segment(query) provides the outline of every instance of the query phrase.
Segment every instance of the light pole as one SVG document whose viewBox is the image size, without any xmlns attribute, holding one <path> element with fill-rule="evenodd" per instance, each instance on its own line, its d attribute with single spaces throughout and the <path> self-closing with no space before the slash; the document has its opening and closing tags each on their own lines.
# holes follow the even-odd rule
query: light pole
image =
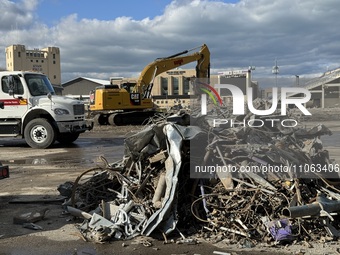
<svg viewBox="0 0 340 255">
<path fill-rule="evenodd" d="M 273 66 L 272 71 L 273 74 L 275 74 L 275 85 L 277 88 L 277 76 L 279 72 L 279 67 L 277 65 L 277 61 L 275 58 L 275 66 Z"/>
<path fill-rule="evenodd" d="M 296 77 L 296 86 L 299 87 L 299 75 L 295 75 Z"/>
</svg>

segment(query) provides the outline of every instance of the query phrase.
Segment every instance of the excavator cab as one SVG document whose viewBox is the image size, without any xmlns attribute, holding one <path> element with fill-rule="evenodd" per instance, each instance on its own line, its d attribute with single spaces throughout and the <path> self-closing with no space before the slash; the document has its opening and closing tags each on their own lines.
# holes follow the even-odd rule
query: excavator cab
<svg viewBox="0 0 340 255">
<path fill-rule="evenodd" d="M 132 93 L 134 89 L 134 88 L 136 85 L 136 83 L 129 82 L 125 82 L 120 84 L 120 88 L 127 90 L 129 93 Z"/>
</svg>

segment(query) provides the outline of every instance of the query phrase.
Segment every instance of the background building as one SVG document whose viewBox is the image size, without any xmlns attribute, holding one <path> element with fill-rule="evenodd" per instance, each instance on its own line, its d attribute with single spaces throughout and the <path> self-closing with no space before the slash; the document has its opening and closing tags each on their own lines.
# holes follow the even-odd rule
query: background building
<svg viewBox="0 0 340 255">
<path fill-rule="evenodd" d="M 152 98 L 156 107 L 165 109 L 180 105 L 183 109 L 189 107 L 191 102 L 189 97 L 193 95 L 193 93 L 190 82 L 190 78 L 196 77 L 196 69 L 175 69 L 163 73 L 155 77 L 152 92 Z M 62 84 L 64 95 L 73 95 L 77 97 L 89 95 L 90 91 L 101 85 L 115 84 L 120 85 L 124 83 L 130 83 L 132 87 L 137 82 L 138 78 L 111 77 L 109 80 L 103 80 L 81 77 L 80 77 Z M 253 88 L 253 99 L 258 98 L 258 84 L 251 80 L 251 76 L 247 76 L 246 73 L 237 73 L 234 71 L 228 71 L 218 75 L 211 75 L 210 80 L 210 84 L 233 84 L 240 88 L 246 96 L 246 87 L 249 86 Z M 227 89 L 219 91 L 219 92 L 226 105 L 232 105 L 232 95 Z"/>
<path fill-rule="evenodd" d="M 48 76 L 52 84 L 56 87 L 61 87 L 61 74 L 60 55 L 60 51 L 58 47 L 49 47 L 41 49 L 37 49 L 29 50 L 23 45 L 11 45 L 6 48 L 6 67 L 8 71 L 35 71 L 43 73 Z"/>
<path fill-rule="evenodd" d="M 168 95 L 169 96 L 186 95 L 186 96 L 190 95 L 190 85 L 189 81 L 191 77 L 195 77 L 197 72 L 193 69 L 174 69 L 176 70 L 171 70 L 163 73 L 157 76 L 154 81 L 153 91 L 153 95 L 164 96 Z"/>
<path fill-rule="evenodd" d="M 110 84 L 110 81 L 108 80 L 96 79 L 84 77 L 79 77 L 62 84 L 63 90 L 63 95 L 72 95 L 80 97 L 81 95 L 83 98 L 89 96 L 91 90 L 94 90 L 96 87 Z"/>
<path fill-rule="evenodd" d="M 110 84 L 110 79 L 104 80 L 82 77 L 76 78 L 61 85 L 61 75 L 60 52 L 59 47 L 51 47 L 29 50 L 23 45 L 17 44 L 6 47 L 6 69 L 9 71 L 29 70 L 41 72 L 47 75 L 55 89 L 57 94 L 72 95 L 76 97 L 89 95 L 90 91 L 101 85 Z M 195 77 L 196 73 L 195 69 L 174 69 L 163 73 L 155 77 L 152 93 L 154 103 L 161 108 L 168 108 L 180 104 L 183 108 L 190 105 L 190 97 L 193 93 L 190 89 L 190 78 Z M 324 74 L 303 84 L 298 80 L 299 76 L 296 76 L 296 84 L 293 86 L 302 86 L 310 90 L 312 94 L 311 100 L 307 103 L 307 107 L 318 107 L 323 108 L 336 107 L 340 107 L 340 68 L 325 72 Z M 248 79 L 246 70 L 232 71 L 226 71 L 217 75 L 211 75 L 210 80 L 210 84 L 231 84 L 235 85 L 241 89 L 246 96 L 246 86 L 252 87 L 253 99 L 260 97 L 266 99 L 271 98 L 272 89 L 268 88 L 259 92 L 258 82 L 251 80 L 251 75 Z M 219 92 L 226 105 L 232 105 L 232 96 L 230 91 L 222 88 Z M 125 79 L 133 80 L 136 82 L 139 78 L 122 78 Z"/>
<path fill-rule="evenodd" d="M 235 71 L 226 71 L 220 74 L 216 75 L 211 75 L 210 82 L 210 84 L 214 85 L 215 84 L 229 84 L 234 85 L 241 89 L 244 95 L 246 96 L 247 94 L 247 87 L 251 87 L 252 89 L 252 98 L 253 100 L 259 97 L 259 88 L 257 82 L 251 80 L 251 71 L 249 70 L 239 70 Z M 233 101 L 233 97 L 230 90 L 226 89 L 218 89 L 219 94 L 221 97 L 225 105 L 230 106 L 232 106 Z"/>
<path fill-rule="evenodd" d="M 196 71 L 193 69 L 175 69 L 163 73 L 159 75 L 155 78 L 152 93 L 154 102 L 157 107 L 162 108 L 167 108 L 172 107 L 176 105 L 181 105 L 181 107 L 185 108 L 190 106 L 190 94 L 193 94 L 190 90 L 190 78 L 196 76 Z"/>
<path fill-rule="evenodd" d="M 311 94 L 311 98 L 309 102 L 305 103 L 305 106 L 309 108 L 331 108 L 340 107 L 340 68 L 336 68 L 338 69 L 330 70 L 324 73 L 319 77 L 314 78 L 306 82 L 302 83 L 298 80 L 300 76 L 296 76 L 296 83 L 291 87 L 301 87 L 309 90 Z M 267 99 L 272 99 L 272 88 L 267 88 L 262 90 L 262 98 Z M 304 98 L 306 95 L 299 93 L 290 94 L 290 97 Z"/>
<path fill-rule="evenodd" d="M 336 107 L 340 107 L 340 68 L 326 72 L 319 77 L 313 79 L 306 83 L 305 83 L 304 87 L 308 89 L 311 93 L 311 100 L 307 103 L 307 107 L 326 108 Z"/>
</svg>

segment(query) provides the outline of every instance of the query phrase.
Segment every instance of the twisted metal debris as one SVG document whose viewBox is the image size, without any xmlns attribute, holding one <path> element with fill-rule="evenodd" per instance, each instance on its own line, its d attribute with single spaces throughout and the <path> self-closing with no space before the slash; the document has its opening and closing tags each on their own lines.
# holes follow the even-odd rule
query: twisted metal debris
<svg viewBox="0 0 340 255">
<path fill-rule="evenodd" d="M 262 242 L 276 242 L 306 241 L 337 238 L 340 221 L 337 213 L 340 209 L 340 191 L 338 187 L 338 172 L 329 158 L 328 151 L 323 148 L 320 136 L 333 134 L 323 124 L 310 129 L 294 127 L 283 127 L 276 121 L 278 125 L 238 126 L 228 127 L 225 122 L 217 126 L 212 124 L 212 115 L 195 117 L 195 113 L 182 112 L 171 116 L 160 116 L 147 125 L 140 131 L 126 138 L 125 143 L 125 155 L 123 159 L 114 163 L 105 162 L 105 167 L 86 170 L 73 184 L 70 200 L 64 204 L 71 214 L 84 219 L 79 228 L 85 239 L 97 242 L 104 242 L 111 239 L 129 239 L 139 235 L 149 236 L 161 232 L 164 238 L 175 230 L 179 230 L 182 236 L 196 234 L 208 240 L 228 239 L 230 243 L 246 242 L 252 245 Z M 224 118 L 231 115 L 227 112 L 216 112 L 217 117 Z M 241 122 L 256 117 L 249 114 L 236 121 Z M 315 169 L 298 169 L 302 166 L 313 166 Z M 232 169 L 233 171 L 220 172 L 215 169 Z M 268 117 L 280 120 L 280 116 L 274 115 Z M 239 171 L 242 169 L 251 169 L 254 171 Z M 325 170 L 317 172 L 316 167 Z M 278 171 L 268 171 L 270 167 Z M 89 179 L 84 178 L 90 173 Z"/>
</svg>

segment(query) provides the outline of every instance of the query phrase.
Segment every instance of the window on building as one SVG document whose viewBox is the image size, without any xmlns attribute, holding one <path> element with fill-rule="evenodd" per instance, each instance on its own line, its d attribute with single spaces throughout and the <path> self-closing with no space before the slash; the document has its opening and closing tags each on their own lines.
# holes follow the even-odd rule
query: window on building
<svg viewBox="0 0 340 255">
<path fill-rule="evenodd" d="M 190 80 L 186 78 L 184 78 L 183 83 L 183 94 L 185 95 L 189 95 L 190 89 Z"/>
<path fill-rule="evenodd" d="M 56 64 L 55 60 L 54 62 L 53 60 L 53 64 Z"/>
<path fill-rule="evenodd" d="M 33 60 L 30 61 L 33 62 Z"/>
<path fill-rule="evenodd" d="M 173 85 L 173 95 L 179 95 L 179 78 L 177 77 L 172 77 Z"/>
<path fill-rule="evenodd" d="M 21 56 L 21 52 L 18 52 L 18 58 L 22 57 Z"/>
<path fill-rule="evenodd" d="M 44 63 L 44 60 L 41 60 L 42 63 Z"/>
<path fill-rule="evenodd" d="M 56 79 L 56 75 L 54 75 L 53 78 Z"/>
<path fill-rule="evenodd" d="M 53 59 L 57 58 L 56 57 L 55 53 L 54 55 L 53 53 Z"/>
<path fill-rule="evenodd" d="M 168 95 L 168 78 L 162 77 L 161 78 L 161 95 Z"/>
<path fill-rule="evenodd" d="M 35 61 L 38 63 L 38 60 Z"/>
</svg>

